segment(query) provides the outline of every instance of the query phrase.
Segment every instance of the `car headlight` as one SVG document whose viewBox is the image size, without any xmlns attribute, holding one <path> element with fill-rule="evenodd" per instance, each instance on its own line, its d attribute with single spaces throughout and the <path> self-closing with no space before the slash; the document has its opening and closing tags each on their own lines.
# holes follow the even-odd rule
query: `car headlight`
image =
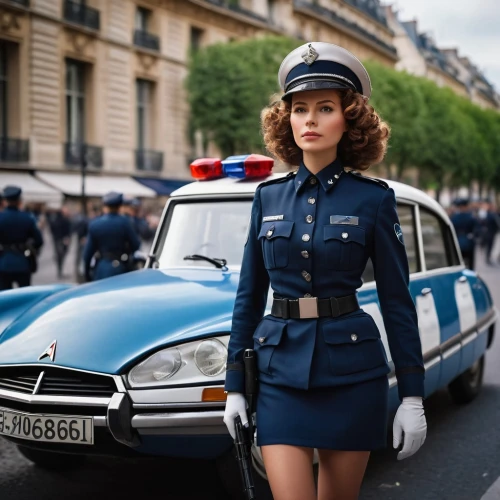
<svg viewBox="0 0 500 500">
<path fill-rule="evenodd" d="M 227 349 L 221 342 L 216 339 L 212 339 L 201 342 L 197 348 L 194 356 L 196 365 L 203 374 L 210 377 L 217 376 L 225 370 L 227 358 Z"/>
<path fill-rule="evenodd" d="M 182 363 L 181 359 L 181 355 L 178 349 L 174 348 L 158 352 L 153 355 L 141 363 L 130 372 L 129 380 L 135 384 L 145 384 L 155 381 L 163 381 L 168 379 L 174 375 L 181 367 Z"/>
<path fill-rule="evenodd" d="M 183 344 L 156 352 L 133 368 L 128 375 L 129 384 L 133 388 L 155 387 L 182 384 L 206 383 L 208 378 L 212 379 L 222 374 L 226 368 L 227 358 L 227 345 L 230 335 L 225 335 Z"/>
</svg>

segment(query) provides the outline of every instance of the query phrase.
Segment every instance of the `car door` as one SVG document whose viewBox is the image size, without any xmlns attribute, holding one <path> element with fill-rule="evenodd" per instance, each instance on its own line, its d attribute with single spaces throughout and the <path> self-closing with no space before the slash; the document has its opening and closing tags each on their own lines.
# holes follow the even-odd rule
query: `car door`
<svg viewBox="0 0 500 500">
<path fill-rule="evenodd" d="M 427 364 L 433 360 L 429 358 L 438 359 L 438 352 L 441 358 L 440 368 L 439 387 L 446 385 L 460 373 L 463 365 L 461 335 L 463 327 L 471 326 L 475 321 L 472 311 L 474 307 L 473 297 L 467 279 L 464 280 L 463 269 L 457 252 L 455 240 L 452 232 L 447 222 L 436 212 L 427 207 L 419 206 L 419 219 L 425 274 L 426 287 L 420 291 L 421 295 L 432 295 L 439 324 L 440 336 L 439 348 L 434 352 L 424 351 L 424 359 Z"/>
</svg>

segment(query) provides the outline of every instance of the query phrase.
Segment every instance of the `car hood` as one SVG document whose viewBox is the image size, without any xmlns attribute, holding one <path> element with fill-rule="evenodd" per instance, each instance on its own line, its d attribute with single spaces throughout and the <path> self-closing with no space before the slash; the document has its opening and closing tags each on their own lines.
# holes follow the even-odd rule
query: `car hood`
<svg viewBox="0 0 500 500">
<path fill-rule="evenodd" d="M 13 321 L 0 336 L 0 364 L 47 364 L 115 374 L 121 373 L 147 354 L 161 347 L 196 339 L 229 332 L 239 273 L 207 269 L 152 270 L 148 269 L 119 276 L 61 291 L 40 300 Z M 40 356 L 54 340 L 57 340 L 55 363 L 47 357 L 39 361 Z"/>
</svg>

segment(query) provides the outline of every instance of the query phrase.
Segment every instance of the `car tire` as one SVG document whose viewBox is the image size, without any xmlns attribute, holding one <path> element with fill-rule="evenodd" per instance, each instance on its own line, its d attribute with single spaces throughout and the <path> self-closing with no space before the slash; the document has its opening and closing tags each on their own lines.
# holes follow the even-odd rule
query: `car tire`
<svg viewBox="0 0 500 500">
<path fill-rule="evenodd" d="M 81 466 L 85 463 L 86 459 L 85 455 L 77 455 L 45 451 L 18 445 L 17 448 L 22 455 L 41 469 L 50 470 L 68 470 L 77 468 Z"/>
<path fill-rule="evenodd" d="M 449 392 L 452 399 L 456 404 L 467 404 L 477 397 L 482 387 L 485 360 L 483 355 L 467 370 L 451 382 L 448 387 Z"/>
</svg>

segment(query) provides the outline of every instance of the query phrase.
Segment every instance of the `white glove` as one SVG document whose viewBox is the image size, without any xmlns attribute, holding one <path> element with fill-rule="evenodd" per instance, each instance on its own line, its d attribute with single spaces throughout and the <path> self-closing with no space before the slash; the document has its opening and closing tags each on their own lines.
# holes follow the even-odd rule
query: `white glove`
<svg viewBox="0 0 500 500">
<path fill-rule="evenodd" d="M 415 454 L 425 441 L 427 430 L 427 425 L 421 397 L 405 397 L 398 409 L 393 422 L 393 446 L 396 450 L 402 442 L 402 435 L 404 431 L 404 441 L 402 449 L 398 454 L 397 459 L 402 460 Z"/>
<path fill-rule="evenodd" d="M 224 416 L 223 420 L 228 429 L 229 432 L 233 439 L 235 439 L 235 419 L 239 414 L 243 427 L 248 427 L 248 421 L 247 412 L 248 404 L 246 399 L 243 394 L 234 392 L 228 394 L 226 404 Z"/>
</svg>

